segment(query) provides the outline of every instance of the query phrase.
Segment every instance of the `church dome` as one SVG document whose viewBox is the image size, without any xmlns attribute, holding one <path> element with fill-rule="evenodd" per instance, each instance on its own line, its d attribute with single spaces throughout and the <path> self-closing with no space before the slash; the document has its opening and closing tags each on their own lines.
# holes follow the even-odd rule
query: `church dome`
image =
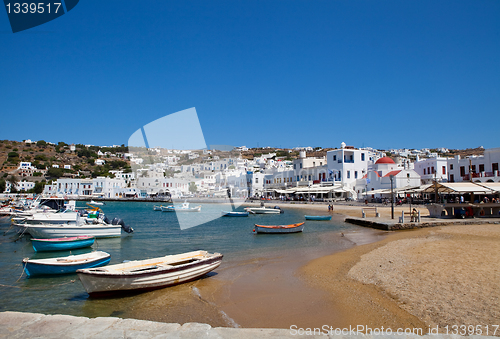
<svg viewBox="0 0 500 339">
<path fill-rule="evenodd" d="M 377 164 L 395 164 L 395 163 L 391 158 L 387 157 L 383 157 L 379 159 L 374 163 Z"/>
</svg>

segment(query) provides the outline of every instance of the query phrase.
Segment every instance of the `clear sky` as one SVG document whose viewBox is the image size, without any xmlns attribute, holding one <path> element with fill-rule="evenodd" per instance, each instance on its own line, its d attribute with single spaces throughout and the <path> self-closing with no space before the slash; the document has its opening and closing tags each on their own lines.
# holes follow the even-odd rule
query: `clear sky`
<svg viewBox="0 0 500 339">
<path fill-rule="evenodd" d="M 290 147 L 303 146 L 338 147 L 343 140 L 348 145 L 380 148 L 469 147 L 500 147 L 500 0 L 464 1 L 317 0 L 181 1 L 82 0 L 73 10 L 53 21 L 26 31 L 12 34 L 5 9 L 0 9 L 0 139 L 22 140 L 26 139 L 102 145 L 123 144 L 139 128 L 168 114 L 195 107 L 207 144 Z"/>
</svg>

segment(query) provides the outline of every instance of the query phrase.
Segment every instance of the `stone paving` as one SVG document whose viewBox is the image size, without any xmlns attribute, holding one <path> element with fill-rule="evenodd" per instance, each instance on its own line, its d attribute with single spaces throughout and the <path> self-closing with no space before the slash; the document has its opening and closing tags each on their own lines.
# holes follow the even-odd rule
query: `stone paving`
<svg viewBox="0 0 500 339">
<path fill-rule="evenodd" d="M 75 339 L 86 338 L 94 339 L 135 338 L 142 339 L 159 338 L 178 338 L 187 339 L 210 338 L 217 339 L 286 338 L 367 338 L 371 339 L 388 338 L 434 338 L 459 338 L 459 336 L 443 335 L 391 335 L 321 334 L 312 335 L 312 333 L 300 335 L 288 329 L 268 329 L 212 327 L 208 324 L 194 323 L 186 323 L 182 325 L 175 323 L 164 323 L 140 320 L 109 317 L 90 318 L 65 315 L 46 315 L 34 313 L 10 312 L 0 312 L 0 338 L 16 339 L 21 338 Z"/>
</svg>

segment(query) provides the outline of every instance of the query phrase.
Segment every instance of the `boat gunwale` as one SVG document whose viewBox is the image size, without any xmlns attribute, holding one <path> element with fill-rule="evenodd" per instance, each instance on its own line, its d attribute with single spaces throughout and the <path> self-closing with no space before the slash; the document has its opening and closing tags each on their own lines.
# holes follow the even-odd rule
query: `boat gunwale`
<svg viewBox="0 0 500 339">
<path fill-rule="evenodd" d="M 255 224 L 256 227 L 259 227 L 269 229 L 289 229 L 299 227 L 305 224 L 305 222 L 302 222 L 293 224 L 285 225 L 263 225 Z"/>
<path fill-rule="evenodd" d="M 48 238 L 44 239 L 38 238 L 31 238 L 32 243 L 33 241 L 43 243 L 50 243 L 57 244 L 65 242 L 74 242 L 91 240 L 97 238 L 94 236 L 89 236 L 84 235 L 80 236 L 75 236 L 69 237 L 66 239 L 62 237 L 60 238 Z"/>
<path fill-rule="evenodd" d="M 97 251 L 93 252 L 87 253 L 86 254 L 67 256 L 69 257 L 61 257 L 41 259 L 34 259 L 24 258 L 22 263 L 34 265 L 49 266 L 74 266 L 82 264 L 87 264 L 90 262 L 111 258 L 111 254 L 101 251 Z M 106 255 L 101 255 L 88 258 L 88 261 L 81 261 L 77 262 L 73 261 L 72 262 L 64 261 L 48 261 L 51 260 L 55 260 L 59 259 L 73 257 L 89 255 L 94 253 L 101 253 Z"/>
<path fill-rule="evenodd" d="M 188 267 L 196 267 L 204 265 L 209 265 L 213 263 L 218 261 L 222 262 L 223 255 L 219 253 L 215 253 L 210 257 L 201 259 L 195 262 L 191 262 L 184 264 L 176 266 L 167 266 L 168 264 L 154 268 L 153 270 L 132 272 L 128 271 L 104 271 L 105 267 L 100 268 L 80 269 L 75 272 L 78 274 L 82 274 L 88 276 L 94 276 L 104 278 L 125 278 L 129 277 L 131 278 L 152 276 L 166 273 L 171 272 L 175 272 L 184 270 Z M 154 263 L 150 264 L 154 266 Z M 115 266 L 111 265 L 107 267 Z"/>
</svg>

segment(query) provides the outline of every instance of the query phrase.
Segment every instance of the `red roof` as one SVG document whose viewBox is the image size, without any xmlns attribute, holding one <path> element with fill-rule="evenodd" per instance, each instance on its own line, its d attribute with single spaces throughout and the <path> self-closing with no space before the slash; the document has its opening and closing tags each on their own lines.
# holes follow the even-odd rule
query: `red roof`
<svg viewBox="0 0 500 339">
<path fill-rule="evenodd" d="M 378 159 L 375 164 L 395 164 L 395 163 L 391 158 L 387 157 L 383 157 L 379 159 Z"/>
<path fill-rule="evenodd" d="M 401 172 L 401 170 L 394 170 L 396 171 L 392 171 L 388 173 L 385 175 L 383 176 L 385 177 L 389 177 L 390 175 L 394 175 L 394 176 Z"/>
<path fill-rule="evenodd" d="M 376 171 L 370 171 L 373 172 L 379 177 L 381 177 L 379 173 Z M 368 175 L 370 172 L 368 172 L 368 173 L 364 175 L 362 179 L 366 179 Z"/>
</svg>

